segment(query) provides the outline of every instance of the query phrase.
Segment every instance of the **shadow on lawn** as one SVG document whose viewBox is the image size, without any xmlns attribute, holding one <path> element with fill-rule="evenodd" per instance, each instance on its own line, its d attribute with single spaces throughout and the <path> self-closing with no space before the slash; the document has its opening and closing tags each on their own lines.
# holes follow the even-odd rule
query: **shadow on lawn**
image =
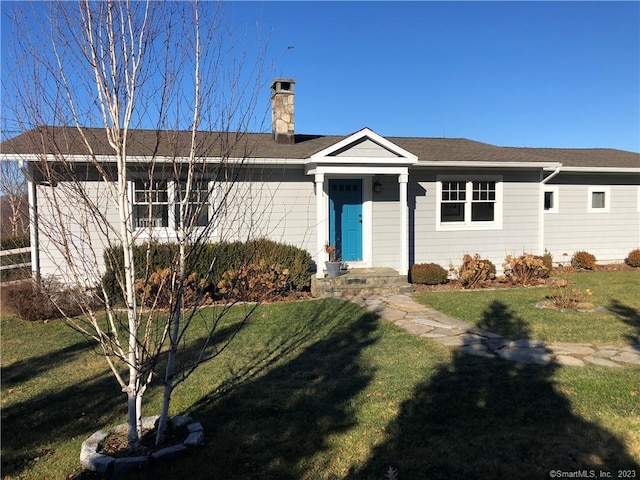
<svg viewBox="0 0 640 480">
<path fill-rule="evenodd" d="M 107 373 L 93 377 L 78 384 L 70 385 L 54 392 L 47 392 L 28 401 L 2 408 L 2 470 L 3 478 L 19 475 L 27 465 L 48 453 L 47 445 L 54 444 L 62 438 L 70 438 L 80 435 L 87 435 L 105 426 L 117 410 L 126 404 L 126 397 L 118 392 L 119 388 L 115 379 Z"/>
<path fill-rule="evenodd" d="M 317 453 L 329 448 L 328 439 L 331 435 L 353 427 L 357 421 L 351 400 L 368 385 L 373 375 L 372 367 L 361 359 L 362 350 L 378 341 L 378 319 L 349 303 L 331 301 L 321 303 L 305 325 L 286 338 L 273 337 L 225 382 L 195 404 L 188 414 L 202 422 L 208 441 L 202 450 L 172 465 L 168 464 L 162 467 L 163 478 L 181 478 L 200 479 L 221 478 L 279 480 L 322 477 L 322 470 L 311 472 L 306 462 Z M 321 322 L 330 322 L 333 318 L 344 318 L 344 324 L 336 323 L 333 328 L 325 329 Z M 130 478 L 149 478 L 154 474 L 151 470 L 147 475 L 134 476 Z"/>
<path fill-rule="evenodd" d="M 56 351 L 18 361 L 6 367 L 2 367 L 2 378 L 3 388 L 9 388 L 20 383 L 25 382 L 38 375 L 53 369 L 62 364 L 73 360 L 78 354 L 96 348 L 88 340 L 84 340 L 60 349 Z"/>
<path fill-rule="evenodd" d="M 4 388 L 22 388 L 20 384 L 41 373 L 59 377 L 60 390 L 49 391 L 25 401 L 2 408 L 2 466 L 3 478 L 18 475 L 30 464 L 48 453 L 46 445 L 55 443 L 61 439 L 79 436 L 78 453 L 81 441 L 94 432 L 116 422 L 126 422 L 126 399 L 105 363 L 103 373 L 72 385 L 57 368 L 76 358 L 79 353 L 96 348 L 87 340 L 44 355 L 30 358 L 16 363 L 2 370 Z M 212 338 L 212 345 L 221 345 L 237 332 L 237 326 L 233 325 L 218 328 Z M 187 349 L 183 353 L 192 358 L 200 351 Z M 146 403 L 157 390 L 152 389 L 145 394 Z M 161 357 L 158 371 L 162 372 L 166 359 Z M 159 412 L 145 410 L 144 415 L 153 415 Z"/>
<path fill-rule="evenodd" d="M 381 479 L 391 466 L 398 470 L 398 479 L 423 479 L 548 478 L 551 470 L 574 471 L 579 469 L 616 471 L 622 467 L 639 468 L 619 440 L 601 427 L 586 421 L 575 414 L 568 400 L 556 390 L 553 377 L 558 365 L 523 364 L 500 359 L 480 358 L 456 351 L 450 364 L 443 365 L 433 376 L 417 385 L 410 399 L 402 404 L 398 416 L 387 426 L 388 440 L 375 449 L 363 467 L 350 471 L 348 479 Z M 529 338 L 529 330 L 525 322 L 512 314 L 506 305 L 495 301 L 485 313 L 480 326 L 491 331 L 498 326 L 514 338 Z"/>
<path fill-rule="evenodd" d="M 623 322 L 629 325 L 634 329 L 634 333 L 625 336 L 631 345 L 640 345 L 640 311 L 632 307 L 630 307 L 622 303 L 615 299 L 614 298 L 606 308 L 617 316 L 622 319 Z"/>
</svg>

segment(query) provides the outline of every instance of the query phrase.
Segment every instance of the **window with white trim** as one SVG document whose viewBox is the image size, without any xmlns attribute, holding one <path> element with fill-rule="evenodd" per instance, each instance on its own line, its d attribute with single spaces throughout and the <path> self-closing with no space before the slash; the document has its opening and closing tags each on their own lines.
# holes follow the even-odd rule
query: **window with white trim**
<svg viewBox="0 0 640 480">
<path fill-rule="evenodd" d="M 610 190 L 608 186 L 600 186 L 598 187 L 589 187 L 588 192 L 588 212 L 593 213 L 602 213 L 609 212 L 611 199 L 610 196 Z"/>
<path fill-rule="evenodd" d="M 210 197 L 210 186 L 209 182 L 203 181 L 193 183 L 188 194 L 188 200 L 185 207 L 179 203 L 184 194 L 186 187 L 186 182 L 182 182 L 176 183 L 176 194 L 175 217 L 176 225 L 180 224 L 182 216 L 180 211 L 182 207 L 184 209 L 185 227 L 203 227 L 209 224 L 211 206 Z"/>
<path fill-rule="evenodd" d="M 164 180 L 135 180 L 133 183 L 134 187 L 133 196 L 133 207 L 132 211 L 134 228 L 167 228 L 169 225 L 169 205 L 168 182 Z"/>
<path fill-rule="evenodd" d="M 545 213 L 558 213 L 559 209 L 559 186 L 545 186 L 544 191 L 543 206 Z"/>
<path fill-rule="evenodd" d="M 501 177 L 478 176 L 468 179 L 457 176 L 438 178 L 437 189 L 437 223 L 438 229 L 491 229 L 502 228 L 502 186 Z"/>
<path fill-rule="evenodd" d="M 134 229 L 177 229 L 183 217 L 185 221 L 185 227 L 207 227 L 213 215 L 213 182 L 203 181 L 192 183 L 186 204 L 181 203 L 186 187 L 186 182 L 159 180 L 136 180 L 132 182 L 132 218 Z"/>
</svg>

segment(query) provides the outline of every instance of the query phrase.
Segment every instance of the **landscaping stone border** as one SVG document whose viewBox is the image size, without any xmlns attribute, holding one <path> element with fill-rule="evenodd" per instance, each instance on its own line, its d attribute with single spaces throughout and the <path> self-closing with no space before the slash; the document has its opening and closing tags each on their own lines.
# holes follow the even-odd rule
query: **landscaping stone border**
<svg viewBox="0 0 640 480">
<path fill-rule="evenodd" d="M 144 469 L 157 462 L 168 461 L 185 453 L 189 448 L 201 445 L 204 441 L 204 430 L 201 424 L 186 416 L 179 416 L 170 417 L 169 421 L 173 427 L 186 427 L 189 433 L 186 439 L 181 443 L 175 444 L 156 451 L 146 456 L 117 458 L 97 452 L 98 446 L 110 433 L 117 433 L 126 432 L 128 424 L 121 424 L 109 430 L 100 430 L 94 433 L 81 444 L 80 459 L 82 466 L 85 470 L 97 473 L 105 477 L 134 470 Z M 159 416 L 152 416 L 142 418 L 143 429 L 153 429 Z"/>
</svg>

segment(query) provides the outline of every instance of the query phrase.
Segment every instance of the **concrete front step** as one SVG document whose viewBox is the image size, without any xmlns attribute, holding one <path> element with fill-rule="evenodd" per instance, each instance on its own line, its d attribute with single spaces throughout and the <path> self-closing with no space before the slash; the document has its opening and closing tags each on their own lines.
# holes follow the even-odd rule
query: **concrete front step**
<svg viewBox="0 0 640 480">
<path fill-rule="evenodd" d="M 370 269 L 352 269 L 345 272 L 337 278 L 312 278 L 311 289 L 312 295 L 322 298 L 331 297 L 350 297 L 360 295 L 387 294 L 412 293 L 412 286 L 407 281 L 407 275 L 403 276 L 393 269 L 387 268 L 372 268 Z"/>
</svg>

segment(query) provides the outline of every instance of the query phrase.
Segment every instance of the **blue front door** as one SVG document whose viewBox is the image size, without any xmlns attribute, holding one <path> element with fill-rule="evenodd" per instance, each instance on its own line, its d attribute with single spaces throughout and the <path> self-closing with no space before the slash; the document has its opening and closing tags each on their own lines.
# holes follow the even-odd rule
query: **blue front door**
<svg viewBox="0 0 640 480">
<path fill-rule="evenodd" d="M 362 179 L 335 179 L 329 181 L 329 233 L 330 243 L 336 247 L 336 259 L 344 261 L 357 261 L 362 260 Z"/>
</svg>

